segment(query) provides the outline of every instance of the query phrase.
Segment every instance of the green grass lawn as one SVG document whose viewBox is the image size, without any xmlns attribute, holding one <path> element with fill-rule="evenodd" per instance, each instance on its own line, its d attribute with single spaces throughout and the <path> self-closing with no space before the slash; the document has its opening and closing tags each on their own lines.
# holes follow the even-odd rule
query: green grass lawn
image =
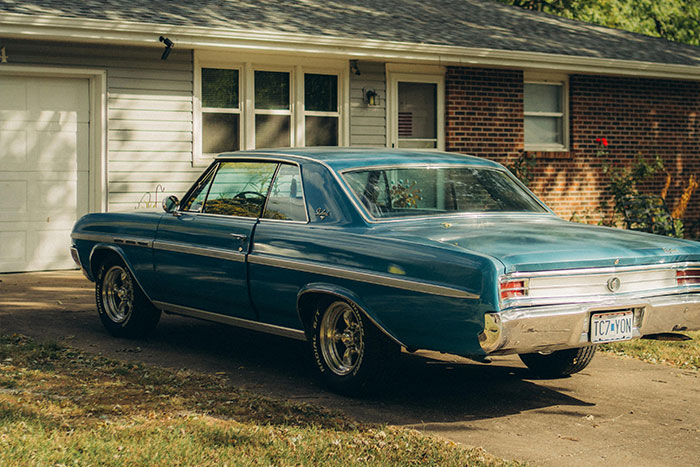
<svg viewBox="0 0 700 467">
<path fill-rule="evenodd" d="M 700 370 L 700 331 L 693 332 L 684 332 L 693 340 L 676 342 L 661 341 L 638 339 L 618 343 L 601 345 L 599 350 L 617 355 L 635 358 L 652 363 L 662 363 L 671 365 L 679 368 L 686 369 Z"/>
<path fill-rule="evenodd" d="M 0 465 L 338 465 L 518 465 L 493 457 L 480 448 L 469 449 L 407 429 L 359 423 L 343 415 L 306 404 L 283 402 L 233 388 L 220 376 L 156 368 L 137 363 L 127 363 L 90 355 L 57 345 L 38 344 L 23 336 L 0 336 Z"/>
</svg>

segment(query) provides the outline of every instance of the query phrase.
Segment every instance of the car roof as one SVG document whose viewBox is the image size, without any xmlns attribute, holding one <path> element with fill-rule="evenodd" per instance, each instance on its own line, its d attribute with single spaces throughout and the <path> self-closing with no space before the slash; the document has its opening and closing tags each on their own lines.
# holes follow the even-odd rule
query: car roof
<svg viewBox="0 0 700 467">
<path fill-rule="evenodd" d="M 266 157 L 273 156 L 292 160 L 297 159 L 317 161 L 331 167 L 336 171 L 377 166 L 387 166 L 411 164 L 420 165 L 457 165 L 478 166 L 500 168 L 500 164 L 483 158 L 455 153 L 427 150 L 344 147 L 315 147 L 313 148 L 264 149 L 226 153 L 220 154 L 217 159 L 263 156 Z"/>
</svg>

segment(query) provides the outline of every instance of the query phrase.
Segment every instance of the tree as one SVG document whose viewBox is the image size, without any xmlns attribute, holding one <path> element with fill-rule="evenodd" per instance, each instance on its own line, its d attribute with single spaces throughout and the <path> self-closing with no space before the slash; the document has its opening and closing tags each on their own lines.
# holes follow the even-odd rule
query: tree
<svg viewBox="0 0 700 467">
<path fill-rule="evenodd" d="M 523 8 L 557 15 L 568 18 L 657 37 L 693 45 L 700 45 L 700 3 L 696 0 L 500 0 L 501 2 Z"/>
</svg>

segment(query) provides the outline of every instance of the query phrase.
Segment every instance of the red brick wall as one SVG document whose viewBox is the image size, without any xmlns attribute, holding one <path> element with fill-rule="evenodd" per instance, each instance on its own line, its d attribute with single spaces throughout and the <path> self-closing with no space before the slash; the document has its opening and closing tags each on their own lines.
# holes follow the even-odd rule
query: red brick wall
<svg viewBox="0 0 700 467">
<path fill-rule="evenodd" d="M 446 97 L 446 150 L 461 152 L 488 158 L 504 163 L 508 159 L 517 157 L 523 147 L 523 75 L 522 71 L 450 67 L 447 71 L 445 87 Z"/>
<path fill-rule="evenodd" d="M 594 222 L 600 218 L 599 203 L 610 198 L 606 190 L 606 177 L 602 172 L 595 139 L 605 137 L 609 142 L 609 158 L 620 163 L 630 163 L 639 152 L 650 158 L 657 154 L 663 158 L 665 166 L 673 178 L 666 203 L 673 210 L 691 174 L 700 175 L 700 83 L 680 81 L 576 75 L 571 75 L 569 85 L 570 107 L 570 153 L 535 153 L 537 163 L 531 187 L 539 196 L 563 218 L 568 219 L 575 213 Z M 522 73 L 518 71 L 463 68 L 449 68 L 446 77 L 446 150 L 468 153 L 490 158 L 505 164 L 515 159 L 523 151 Z M 687 221 L 696 221 L 700 215 L 700 192 L 695 192 L 685 216 Z M 660 193 L 666 177 L 660 176 L 645 186 L 646 191 Z"/>
</svg>

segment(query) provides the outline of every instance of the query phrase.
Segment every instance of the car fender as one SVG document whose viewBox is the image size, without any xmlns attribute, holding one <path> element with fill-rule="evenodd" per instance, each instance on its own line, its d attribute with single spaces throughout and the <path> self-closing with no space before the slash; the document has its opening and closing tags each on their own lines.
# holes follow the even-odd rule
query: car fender
<svg viewBox="0 0 700 467">
<path fill-rule="evenodd" d="M 334 296 L 347 301 L 354 303 L 367 318 L 383 333 L 393 341 L 402 346 L 406 346 L 388 329 L 387 329 L 362 299 L 354 292 L 346 288 L 334 284 L 320 283 L 311 283 L 301 288 L 297 295 L 297 312 L 301 323 L 304 324 L 304 318 L 302 315 L 302 303 L 304 296 L 313 293 Z M 305 327 L 305 332 L 309 331 Z"/>
<path fill-rule="evenodd" d="M 149 301 L 152 301 L 147 291 L 144 287 L 135 271 L 135 269 L 122 248 L 116 245 L 104 243 L 99 243 L 92 247 L 89 257 L 89 266 L 88 270 L 93 279 L 97 281 L 97 271 L 94 264 L 94 258 L 96 254 L 107 252 L 110 252 L 118 255 L 136 281 L 142 292 L 145 294 Z"/>
</svg>

